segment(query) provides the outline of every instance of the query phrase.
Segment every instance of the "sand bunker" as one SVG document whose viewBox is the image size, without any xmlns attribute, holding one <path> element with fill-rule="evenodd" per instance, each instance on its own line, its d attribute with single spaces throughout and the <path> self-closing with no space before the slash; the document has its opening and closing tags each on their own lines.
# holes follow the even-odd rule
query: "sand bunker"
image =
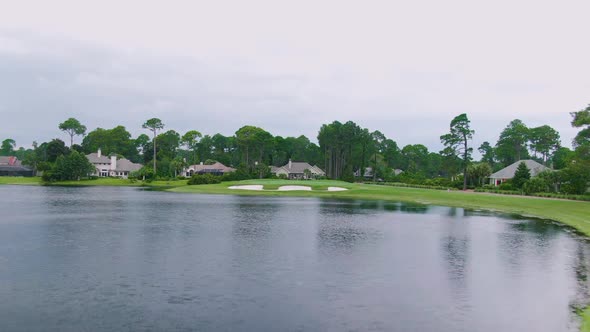
<svg viewBox="0 0 590 332">
<path fill-rule="evenodd" d="M 230 189 L 248 190 L 263 190 L 263 185 L 241 185 L 239 186 L 233 186 L 227 187 Z"/>
<path fill-rule="evenodd" d="M 348 190 L 347 188 L 337 187 L 328 187 L 328 191 L 344 191 Z"/>
<path fill-rule="evenodd" d="M 311 191 L 312 189 L 311 187 L 307 186 L 299 186 L 293 185 L 295 186 L 282 186 L 277 189 L 280 191 Z"/>
</svg>

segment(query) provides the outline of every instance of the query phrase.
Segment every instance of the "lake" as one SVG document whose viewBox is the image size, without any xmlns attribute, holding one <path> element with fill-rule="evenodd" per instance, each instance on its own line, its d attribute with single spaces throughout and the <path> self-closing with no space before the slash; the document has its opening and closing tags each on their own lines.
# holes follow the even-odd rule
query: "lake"
<svg viewBox="0 0 590 332">
<path fill-rule="evenodd" d="M 119 187 L 50 187 L 0 186 L 0 331 L 438 331 L 577 331 L 578 323 L 572 308 L 588 299 L 589 243 L 565 227 L 546 221 L 453 208 L 366 201 L 344 201 L 309 198 L 252 197 L 180 194 Z"/>
</svg>

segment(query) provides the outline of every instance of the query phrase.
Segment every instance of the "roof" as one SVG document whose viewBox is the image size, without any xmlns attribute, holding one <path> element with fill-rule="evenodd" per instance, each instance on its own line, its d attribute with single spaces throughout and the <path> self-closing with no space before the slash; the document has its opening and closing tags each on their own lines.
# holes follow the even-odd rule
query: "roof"
<svg viewBox="0 0 590 332">
<path fill-rule="evenodd" d="M 98 153 L 91 153 L 87 155 L 86 156 L 90 163 L 95 164 L 109 164 L 111 163 L 110 158 L 103 155 L 102 154 L 99 158 Z"/>
<path fill-rule="evenodd" d="M 552 169 L 541 164 L 533 160 L 527 159 L 529 160 L 521 160 L 514 163 L 502 169 L 497 172 L 492 174 L 489 178 L 496 179 L 509 179 L 513 178 L 518 167 L 520 163 L 525 163 L 530 172 L 531 177 L 536 176 L 543 171 L 552 170 Z"/>
<path fill-rule="evenodd" d="M 200 165 L 192 165 L 188 167 L 188 169 L 192 169 L 196 172 L 219 172 L 223 173 L 232 172 L 236 170 L 236 169 L 226 166 L 223 164 L 219 162 L 215 162 L 214 164 L 210 165 L 198 164 Z"/>
<path fill-rule="evenodd" d="M 313 166 L 306 162 L 292 162 L 281 167 L 277 167 L 271 166 L 271 173 L 275 173 L 282 169 L 286 172 L 290 174 L 303 174 L 307 168 L 312 174 L 325 175 L 324 171 L 315 165 Z"/>
<path fill-rule="evenodd" d="M 141 164 L 134 163 L 129 160 L 125 158 L 124 158 L 117 160 L 116 168 L 115 171 L 127 171 L 129 172 L 136 171 L 142 168 Z"/>
<path fill-rule="evenodd" d="M 21 165 L 21 163 L 16 156 L 0 156 L 0 165 L 5 166 L 17 166 Z"/>
<path fill-rule="evenodd" d="M 10 166 L 6 165 L 0 165 L 0 171 L 9 172 L 30 172 L 33 170 L 32 169 L 26 166 L 18 165 L 14 165 Z"/>
</svg>

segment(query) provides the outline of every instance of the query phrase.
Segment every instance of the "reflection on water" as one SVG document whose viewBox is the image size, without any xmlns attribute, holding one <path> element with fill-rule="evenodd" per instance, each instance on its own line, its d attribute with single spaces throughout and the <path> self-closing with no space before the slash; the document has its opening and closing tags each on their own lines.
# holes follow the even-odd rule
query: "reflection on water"
<svg viewBox="0 0 590 332">
<path fill-rule="evenodd" d="M 0 186 L 0 212 L 0 331 L 227 330 L 270 331 L 281 330 L 474 331 L 576 331 L 573 308 L 582 305 L 589 296 L 588 264 L 590 259 L 588 242 L 552 222 L 453 208 L 374 201 L 346 201 L 297 198 L 274 198 L 175 194 L 129 188 L 73 188 Z"/>
</svg>

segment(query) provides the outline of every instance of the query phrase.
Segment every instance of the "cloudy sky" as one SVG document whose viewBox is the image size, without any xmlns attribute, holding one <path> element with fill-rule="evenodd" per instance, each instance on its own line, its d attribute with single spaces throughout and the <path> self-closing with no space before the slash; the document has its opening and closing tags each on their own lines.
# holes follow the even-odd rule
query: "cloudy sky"
<svg viewBox="0 0 590 332">
<path fill-rule="evenodd" d="M 68 117 L 76 117 L 90 129 L 125 125 L 134 136 L 142 133 L 141 124 L 150 117 L 160 117 L 168 128 L 183 133 L 193 128 L 207 134 L 232 134 L 244 124 L 257 125 L 276 135 L 288 136 L 304 134 L 314 140 L 322 123 L 352 120 L 371 130 L 379 130 L 402 145 L 420 143 L 437 152 L 441 147 L 438 137 L 448 131 L 449 120 L 461 113 L 467 113 L 476 132 L 474 146 L 486 140 L 495 143 L 500 132 L 512 119 L 521 118 L 529 127 L 548 124 L 560 131 L 564 145 L 569 147 L 576 130 L 571 128 L 569 112 L 581 110 L 590 102 L 590 49 L 588 19 L 590 4 L 588 0 L 404 1 L 258 1 L 78 1 L 18 1 L 0 0 L 0 139 L 14 138 L 19 146 L 65 136 L 56 126 Z"/>
</svg>

